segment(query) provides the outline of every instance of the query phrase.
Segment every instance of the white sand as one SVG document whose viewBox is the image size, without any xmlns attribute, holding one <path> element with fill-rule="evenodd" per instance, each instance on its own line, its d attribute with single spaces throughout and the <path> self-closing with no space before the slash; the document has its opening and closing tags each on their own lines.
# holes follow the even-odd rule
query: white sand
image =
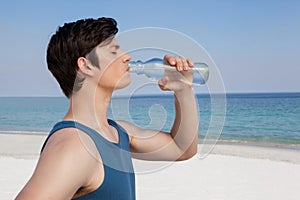
<svg viewBox="0 0 300 200">
<path fill-rule="evenodd" d="M 249 199 L 254 200 L 283 200 L 300 199 L 300 152 L 294 150 L 267 148 L 251 146 L 229 145 L 217 145 L 212 153 L 203 159 L 199 159 L 198 155 L 190 160 L 171 164 L 165 162 L 161 162 L 165 168 L 149 173 L 141 173 L 145 162 L 135 161 L 138 171 L 136 176 L 137 188 L 137 200 L 169 200 L 179 200 L 184 199 L 191 200 L 195 199 L 216 200 L 245 200 Z M 3 200 L 13 199 L 30 177 L 36 164 L 41 145 L 45 137 L 42 135 L 38 136 L 10 135 L 0 134 L 0 199 Z M 151 166 L 151 163 L 146 162 L 146 166 Z"/>
</svg>

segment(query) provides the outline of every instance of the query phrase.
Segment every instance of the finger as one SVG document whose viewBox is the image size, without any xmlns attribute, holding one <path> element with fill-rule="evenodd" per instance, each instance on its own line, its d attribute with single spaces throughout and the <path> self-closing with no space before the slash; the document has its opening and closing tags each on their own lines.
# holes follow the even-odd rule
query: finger
<svg viewBox="0 0 300 200">
<path fill-rule="evenodd" d="M 158 81 L 158 84 L 162 86 L 166 85 L 168 81 L 168 77 L 164 76 L 166 77 L 164 77 Z"/>
<path fill-rule="evenodd" d="M 189 67 L 187 60 L 184 58 L 180 58 L 182 59 L 183 67 L 184 71 L 186 71 L 190 68 Z"/>
<path fill-rule="evenodd" d="M 179 57 L 175 57 L 177 70 L 180 71 L 184 70 L 183 69 L 183 63 L 181 58 Z"/>
<path fill-rule="evenodd" d="M 169 89 L 168 90 L 165 86 L 159 85 L 159 88 L 164 91 L 168 91 Z"/>
<path fill-rule="evenodd" d="M 168 55 L 168 54 L 164 56 L 164 61 L 167 61 L 167 63 L 174 66 L 176 63 L 176 61 L 174 57 L 170 55 Z"/>
<path fill-rule="evenodd" d="M 194 64 L 192 60 L 191 59 L 187 59 L 188 66 L 192 68 L 193 66 L 194 68 Z"/>
<path fill-rule="evenodd" d="M 158 81 L 158 84 L 161 90 L 168 90 L 168 88 L 166 87 L 168 83 L 168 79 L 169 81 L 168 77 L 164 77 Z"/>
</svg>

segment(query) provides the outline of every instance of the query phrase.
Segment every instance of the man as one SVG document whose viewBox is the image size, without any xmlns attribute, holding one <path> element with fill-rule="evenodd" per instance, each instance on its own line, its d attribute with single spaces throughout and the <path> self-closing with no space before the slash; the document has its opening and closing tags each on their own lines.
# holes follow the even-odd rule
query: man
<svg viewBox="0 0 300 200">
<path fill-rule="evenodd" d="M 47 60 L 48 68 L 59 83 L 61 88 L 70 101 L 70 107 L 63 120 L 54 126 L 45 143 L 34 173 L 28 182 L 15 199 L 22 200 L 42 200 L 53 199 L 57 200 L 74 199 L 114 199 L 131 200 L 135 199 L 135 181 L 131 158 L 147 160 L 178 161 L 189 159 L 196 154 L 198 137 L 198 113 L 193 90 L 191 85 L 165 77 L 158 82 L 161 89 L 174 91 L 176 115 L 173 127 L 169 133 L 153 130 L 142 129 L 128 122 L 108 120 L 108 110 L 111 97 L 114 90 L 126 87 L 131 82 L 128 63 L 132 57 L 123 52 L 114 37 L 118 30 L 114 19 L 108 18 L 100 18 L 98 19 L 87 19 L 65 24 L 57 30 L 50 40 L 47 51 Z M 174 67 L 184 76 L 191 81 L 193 77 L 190 73 L 184 73 L 194 65 L 191 60 L 167 55 L 164 58 L 165 63 Z"/>
</svg>

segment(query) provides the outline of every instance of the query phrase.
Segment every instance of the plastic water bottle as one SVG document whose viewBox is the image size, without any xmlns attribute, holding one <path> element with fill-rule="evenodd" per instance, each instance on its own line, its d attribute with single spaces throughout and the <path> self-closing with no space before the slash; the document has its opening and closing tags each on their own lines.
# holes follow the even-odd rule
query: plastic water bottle
<svg viewBox="0 0 300 200">
<path fill-rule="evenodd" d="M 208 79 L 209 75 L 209 71 L 208 66 L 207 64 L 198 62 L 194 63 L 193 67 L 188 70 L 189 71 L 178 72 L 175 67 L 167 65 L 164 64 L 163 59 L 157 58 L 153 58 L 144 62 L 143 62 L 139 60 L 137 61 L 131 61 L 129 62 L 130 72 L 134 73 L 138 75 L 143 75 L 150 79 L 151 80 L 156 81 L 162 78 L 165 75 L 172 74 L 172 78 L 174 76 L 181 81 L 186 82 L 187 82 L 184 78 L 184 76 L 180 73 L 193 73 L 193 85 L 202 85 L 206 83 Z"/>
</svg>

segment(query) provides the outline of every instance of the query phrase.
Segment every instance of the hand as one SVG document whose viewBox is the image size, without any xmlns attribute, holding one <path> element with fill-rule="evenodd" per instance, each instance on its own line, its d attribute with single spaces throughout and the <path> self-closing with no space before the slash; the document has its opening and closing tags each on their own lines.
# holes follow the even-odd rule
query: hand
<svg viewBox="0 0 300 200">
<path fill-rule="evenodd" d="M 165 65 L 169 65 L 172 67 L 176 67 L 176 70 L 170 70 L 166 69 L 165 72 L 164 77 L 158 81 L 159 87 L 163 90 L 168 90 L 177 91 L 181 90 L 185 88 L 191 88 L 192 85 L 193 75 L 192 71 L 190 70 L 193 66 L 193 64 L 192 60 L 177 56 L 165 55 L 164 58 L 164 63 Z"/>
</svg>

